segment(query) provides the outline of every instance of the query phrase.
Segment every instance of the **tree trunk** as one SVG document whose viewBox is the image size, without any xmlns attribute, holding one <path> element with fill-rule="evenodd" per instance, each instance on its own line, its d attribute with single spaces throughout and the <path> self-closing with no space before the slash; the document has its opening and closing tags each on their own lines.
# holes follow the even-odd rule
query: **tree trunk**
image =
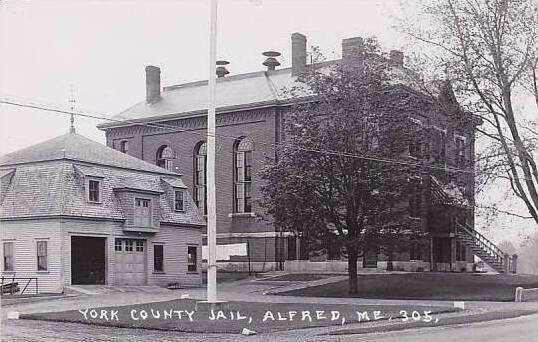
<svg viewBox="0 0 538 342">
<path fill-rule="evenodd" d="M 349 250 L 348 253 L 348 264 L 349 286 L 349 292 L 350 294 L 354 294 L 358 293 L 358 289 L 357 266 L 357 261 L 358 257 L 357 252 L 356 250 Z"/>
<path fill-rule="evenodd" d="M 386 270 L 389 271 L 393 271 L 393 252 L 391 251 L 389 251 L 388 256 L 387 266 Z"/>
</svg>

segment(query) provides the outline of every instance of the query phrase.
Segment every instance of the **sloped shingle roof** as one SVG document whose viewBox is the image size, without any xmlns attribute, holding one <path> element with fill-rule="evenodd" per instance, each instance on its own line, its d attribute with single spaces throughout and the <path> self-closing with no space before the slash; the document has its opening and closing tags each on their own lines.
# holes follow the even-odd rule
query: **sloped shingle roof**
<svg viewBox="0 0 538 342">
<path fill-rule="evenodd" d="M 46 141 L 0 157 L 0 166 L 14 165 L 46 161 L 65 159 L 90 163 L 94 164 L 111 166 L 142 171 L 155 172 L 165 174 L 177 175 L 172 172 L 103 145 L 76 133 L 68 133 Z"/>
</svg>

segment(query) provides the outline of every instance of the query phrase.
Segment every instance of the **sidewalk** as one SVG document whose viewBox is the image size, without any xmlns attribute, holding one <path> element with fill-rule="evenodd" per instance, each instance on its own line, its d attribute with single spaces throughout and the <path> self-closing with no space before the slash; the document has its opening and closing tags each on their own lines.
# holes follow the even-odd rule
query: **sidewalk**
<svg viewBox="0 0 538 342">
<path fill-rule="evenodd" d="M 276 281 L 270 282 L 268 278 L 259 280 L 253 279 L 241 280 L 218 285 L 219 300 L 242 302 L 256 302 L 272 304 L 277 303 L 342 304 L 362 306 L 368 304 L 375 305 L 408 307 L 413 305 L 426 306 L 454 306 L 452 301 L 395 300 L 349 298 L 319 298 L 267 295 L 265 293 L 304 286 L 318 285 L 319 280 L 326 282 L 341 280 L 340 276 L 308 282 L 282 282 L 282 286 L 278 286 Z M 24 314 L 44 312 L 52 312 L 111 306 L 118 306 L 156 302 L 178 299 L 183 295 L 188 295 L 192 299 L 204 300 L 206 296 L 205 288 L 194 288 L 192 289 L 170 290 L 160 289 L 153 294 L 149 291 L 133 292 L 114 292 L 95 295 L 81 295 L 37 302 L 8 305 L 2 308 L 2 318 L 5 318 L 8 311 L 18 311 Z M 467 316 L 476 318 L 476 315 L 489 315 L 489 319 L 503 317 L 502 312 L 516 312 L 531 311 L 538 312 L 538 302 L 515 303 L 509 302 L 465 302 L 465 311 L 444 314 L 440 316 L 442 320 L 459 318 Z M 396 321 L 390 322 L 385 321 L 353 323 L 342 326 L 330 326 L 318 328 L 301 329 L 301 336 L 315 336 L 320 334 L 357 332 L 357 329 L 369 329 L 380 330 L 384 327 L 393 326 L 402 323 Z M 291 336 L 292 332 L 280 332 L 270 333 L 272 337 L 281 336 Z M 496 315 L 491 313 L 502 313 Z"/>
</svg>

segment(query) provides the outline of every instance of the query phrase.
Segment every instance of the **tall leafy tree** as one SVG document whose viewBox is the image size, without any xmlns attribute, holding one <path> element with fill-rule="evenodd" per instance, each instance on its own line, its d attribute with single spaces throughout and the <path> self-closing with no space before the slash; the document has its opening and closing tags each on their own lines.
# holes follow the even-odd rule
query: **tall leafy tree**
<svg viewBox="0 0 538 342">
<path fill-rule="evenodd" d="M 420 221 L 409 217 L 409 202 L 420 188 L 420 168 L 412 164 L 408 156 L 410 144 L 420 138 L 411 129 L 410 117 L 429 103 L 426 98 L 403 85 L 394 83 L 393 67 L 387 59 L 380 57 L 375 42 L 369 41 L 362 55 L 354 63 L 334 65 L 323 63 L 309 69 L 296 89 L 291 90 L 296 102 L 285 115 L 285 141 L 277 148 L 276 159 L 270 161 L 260 174 L 267 184 L 263 187 L 264 204 L 277 227 L 284 231 L 290 231 L 308 239 L 310 252 L 337 252 L 347 257 L 349 269 L 349 289 L 351 293 L 357 293 L 357 260 L 367 251 L 377 251 L 380 245 L 392 251 L 422 238 Z"/>
<path fill-rule="evenodd" d="M 422 2 L 418 17 L 413 15 L 412 22 L 416 24 L 420 20 L 420 25 L 409 25 L 408 33 L 418 41 L 426 43 L 430 48 L 425 49 L 429 62 L 429 70 L 443 71 L 453 82 L 459 100 L 472 112 L 482 117 L 484 124 L 478 129 L 488 141 L 488 146 L 478 159 L 479 173 L 487 183 L 504 178 L 514 195 L 521 200 L 533 220 L 538 224 L 538 169 L 535 155 L 538 138 L 536 115 L 538 111 L 538 6 L 537 0 L 436 0 Z"/>
</svg>

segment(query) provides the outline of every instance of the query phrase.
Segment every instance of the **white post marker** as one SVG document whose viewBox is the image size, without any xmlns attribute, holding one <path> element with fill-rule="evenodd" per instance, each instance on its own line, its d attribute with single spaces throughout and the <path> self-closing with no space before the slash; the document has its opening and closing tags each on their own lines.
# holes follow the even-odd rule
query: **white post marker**
<svg viewBox="0 0 538 342">
<path fill-rule="evenodd" d="M 454 301 L 454 308 L 459 308 L 463 310 L 465 309 L 465 303 L 462 301 Z"/>
<path fill-rule="evenodd" d="M 217 290 L 216 242 L 216 209 L 215 154 L 215 138 L 216 128 L 215 107 L 216 81 L 215 68 L 216 64 L 217 22 L 217 0 L 210 0 L 211 5 L 210 14 L 210 42 L 209 53 L 208 98 L 207 133 L 207 232 L 208 254 L 207 285 L 207 302 L 214 303 L 218 301 Z"/>
</svg>

